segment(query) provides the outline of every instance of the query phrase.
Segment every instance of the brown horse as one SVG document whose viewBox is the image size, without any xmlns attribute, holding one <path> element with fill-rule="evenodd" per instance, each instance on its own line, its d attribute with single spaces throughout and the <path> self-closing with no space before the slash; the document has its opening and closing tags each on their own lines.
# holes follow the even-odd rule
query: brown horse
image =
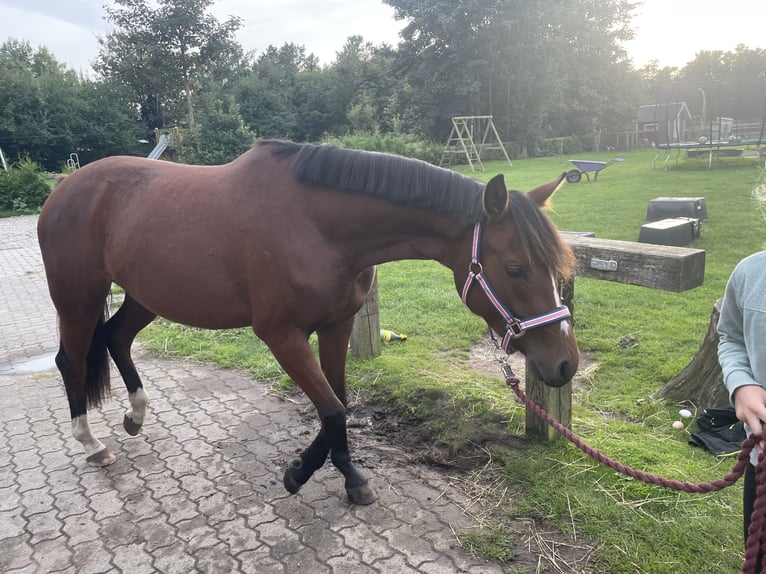
<svg viewBox="0 0 766 574">
<path fill-rule="evenodd" d="M 157 316 L 199 328 L 222 329 L 249 326 L 268 346 L 286 372 L 311 399 L 321 420 L 321 430 L 311 444 L 285 471 L 284 484 L 294 494 L 328 457 L 344 475 L 350 501 L 368 505 L 376 496 L 351 461 L 347 442 L 345 360 L 354 318 L 372 283 L 375 264 L 402 259 L 433 259 L 450 268 L 466 305 L 504 337 L 504 349 L 524 351 L 549 386 L 560 386 L 570 380 L 578 365 L 578 352 L 567 309 L 561 305 L 556 282 L 573 271 L 573 256 L 541 208 L 565 176 L 525 194 L 506 190 L 502 174 L 486 184 L 419 161 L 384 154 L 280 141 L 263 141 L 231 163 L 213 167 L 192 166 L 128 157 L 112 157 L 89 164 L 65 179 L 45 202 L 37 228 L 50 291 L 60 322 L 60 349 L 55 359 L 66 387 L 75 438 L 83 444 L 87 462 L 96 467 L 110 464 L 116 459 L 92 433 L 87 423 L 87 407 L 98 406 L 108 391 L 108 350 L 126 385 L 131 407 L 123 419 L 126 432 L 136 435 L 144 420 L 147 398 L 130 354 L 133 338 Z M 113 282 L 125 289 L 124 304 L 106 321 L 103 305 Z M 314 356 L 307 340 L 313 331 L 318 334 L 319 362 Z"/>
</svg>

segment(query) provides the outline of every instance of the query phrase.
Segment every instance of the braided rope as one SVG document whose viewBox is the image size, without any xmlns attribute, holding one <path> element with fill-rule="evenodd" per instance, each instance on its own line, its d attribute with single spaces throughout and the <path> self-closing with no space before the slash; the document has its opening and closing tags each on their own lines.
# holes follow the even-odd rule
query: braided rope
<svg viewBox="0 0 766 574">
<path fill-rule="evenodd" d="M 731 472 L 720 479 L 705 483 L 684 482 L 656 476 L 622 464 L 596 450 L 585 443 L 529 398 L 520 388 L 520 380 L 514 376 L 506 376 L 506 383 L 526 406 L 570 441 L 576 447 L 595 460 L 623 474 L 648 484 L 652 484 L 665 488 L 692 493 L 705 493 L 719 491 L 734 484 L 744 473 L 751 452 L 760 438 L 752 435 L 744 440 L 739 454 Z M 763 550 L 766 550 L 766 456 L 761 451 L 756 469 L 756 497 L 746 544 L 745 561 L 742 568 L 742 574 L 754 574 Z M 766 570 L 761 567 L 761 574 Z"/>
<path fill-rule="evenodd" d="M 747 535 L 745 558 L 742 570 L 743 574 L 755 574 L 759 562 L 763 557 L 763 551 L 766 547 L 766 473 L 764 465 L 766 458 L 762 450 L 758 458 L 758 464 L 755 472 L 756 494 L 755 502 Z M 763 564 L 759 572 L 764 573 Z"/>
</svg>

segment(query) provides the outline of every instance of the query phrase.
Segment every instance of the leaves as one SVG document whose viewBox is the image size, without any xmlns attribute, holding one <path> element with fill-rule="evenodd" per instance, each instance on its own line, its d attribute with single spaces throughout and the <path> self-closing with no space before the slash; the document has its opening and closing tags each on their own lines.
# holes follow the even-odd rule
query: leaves
<svg viewBox="0 0 766 574">
<path fill-rule="evenodd" d="M 0 145 L 9 159 L 13 160 L 28 155 L 48 170 L 59 170 L 71 153 L 78 153 L 91 160 L 109 154 L 132 152 L 138 139 L 133 111 L 118 89 L 111 82 L 95 82 L 78 76 L 57 61 L 46 48 L 32 49 L 28 42 L 10 40 L 0 45 Z"/>
<path fill-rule="evenodd" d="M 160 0 L 156 9 L 146 0 L 115 0 L 115 6 L 106 6 L 107 20 L 115 26 L 115 31 L 100 39 L 100 53 L 94 68 L 105 78 L 111 78 L 122 82 L 133 90 L 147 129 L 183 124 L 194 127 L 193 95 L 208 75 L 220 80 L 217 71 L 222 66 L 228 70 L 236 68 L 242 58 L 242 49 L 233 37 L 241 25 L 240 18 L 232 17 L 222 23 L 206 12 L 214 0 Z"/>
</svg>

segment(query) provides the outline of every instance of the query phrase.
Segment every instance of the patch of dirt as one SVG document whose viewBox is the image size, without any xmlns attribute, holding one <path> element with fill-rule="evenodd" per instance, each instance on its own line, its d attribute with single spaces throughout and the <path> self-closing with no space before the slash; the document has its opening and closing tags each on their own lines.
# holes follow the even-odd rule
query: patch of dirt
<svg viewBox="0 0 766 574">
<path fill-rule="evenodd" d="M 587 540 L 569 537 L 556 532 L 542 521 L 523 517 L 509 518 L 509 511 L 523 495 L 522 489 L 510 483 L 498 472 L 491 459 L 490 451 L 482 446 L 482 442 L 498 442 L 509 448 L 521 445 L 527 439 L 505 433 L 495 438 L 490 430 L 485 438 L 475 437 L 472 452 L 461 452 L 457 458 L 446 445 L 440 445 L 428 430 L 428 425 L 401 419 L 398 415 L 384 405 L 369 404 L 362 401 L 352 401 L 348 422 L 350 439 L 360 465 L 374 467 L 383 456 L 389 464 L 393 461 L 404 466 L 416 463 L 425 463 L 445 473 L 453 486 L 464 492 L 467 502 L 463 511 L 476 518 L 481 533 L 461 542 L 469 551 L 484 544 L 498 533 L 512 544 L 508 558 L 503 561 L 513 572 L 526 573 L 547 572 L 565 574 L 583 574 L 591 571 L 590 563 L 595 546 Z M 493 353 L 491 340 L 487 336 L 470 351 L 467 366 L 484 375 L 501 378 L 502 374 Z M 575 388 L 582 388 L 584 378 L 597 367 L 587 354 L 581 353 L 578 372 L 573 381 Z M 525 371 L 525 357 L 519 353 L 506 358 L 523 385 Z M 574 517 L 570 517 L 574 526 Z"/>
<path fill-rule="evenodd" d="M 485 335 L 480 342 L 471 349 L 469 356 L 468 365 L 481 374 L 494 377 L 502 377 L 500 367 L 489 335 Z M 581 352 L 578 370 L 573 379 L 572 383 L 575 388 L 582 388 L 584 379 L 597 368 L 597 365 L 587 353 Z M 507 357 L 509 364 L 522 383 L 520 388 L 524 389 L 526 358 L 520 353 L 515 353 Z"/>
<path fill-rule="evenodd" d="M 349 432 L 355 434 L 355 441 L 380 443 L 384 441 L 395 444 L 397 449 L 408 452 L 410 459 L 445 468 L 473 471 L 487 463 L 488 455 L 484 445 L 494 442 L 509 448 L 520 446 L 525 442 L 526 438 L 487 426 L 471 438 L 471 448 L 466 449 L 460 448 L 458 456 L 450 446 L 436 443 L 427 421 L 404 420 L 385 405 L 368 403 L 361 399 L 352 399 L 348 422 Z M 489 335 L 485 335 L 480 342 L 470 352 L 466 365 L 481 374 L 500 379 L 502 375 Z M 578 371 L 573 380 L 574 389 L 584 388 L 584 379 L 598 367 L 587 353 L 581 353 Z M 525 371 L 525 358 L 520 352 L 506 357 L 507 361 L 521 381 L 521 388 L 524 389 Z M 422 399 L 437 404 L 441 398 L 437 396 L 427 396 Z M 509 400 L 516 400 L 510 393 Z"/>
</svg>

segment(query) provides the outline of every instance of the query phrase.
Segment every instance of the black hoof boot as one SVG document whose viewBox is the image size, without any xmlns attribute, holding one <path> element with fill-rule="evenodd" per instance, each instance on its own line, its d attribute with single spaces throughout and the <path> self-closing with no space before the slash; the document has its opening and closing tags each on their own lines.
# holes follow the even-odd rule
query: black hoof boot
<svg viewBox="0 0 766 574">
<path fill-rule="evenodd" d="M 302 460 L 299 458 L 292 461 L 288 466 L 285 471 L 283 479 L 283 483 L 287 491 L 291 494 L 296 494 L 304 484 L 296 478 L 295 473 L 302 471 Z"/>
<path fill-rule="evenodd" d="M 123 426 L 128 435 L 132 436 L 136 436 L 139 432 L 142 426 L 143 425 L 135 423 L 126 413 L 123 420 Z"/>
<path fill-rule="evenodd" d="M 367 480 L 363 484 L 353 487 L 346 486 L 347 495 L 352 504 L 365 505 L 371 504 L 377 500 L 377 496 L 374 491 L 369 485 Z"/>
</svg>

